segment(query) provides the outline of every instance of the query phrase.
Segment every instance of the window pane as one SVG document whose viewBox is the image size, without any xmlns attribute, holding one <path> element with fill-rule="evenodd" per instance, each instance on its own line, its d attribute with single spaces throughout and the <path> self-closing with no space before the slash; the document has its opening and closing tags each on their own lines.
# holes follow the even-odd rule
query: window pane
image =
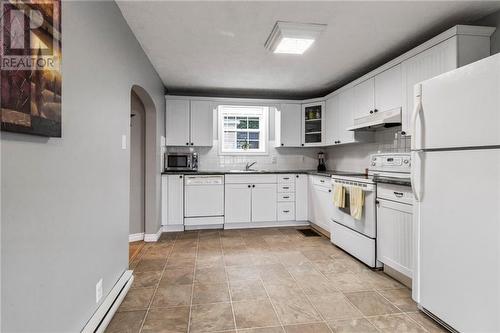
<svg viewBox="0 0 500 333">
<path fill-rule="evenodd" d="M 240 149 L 245 149 L 245 150 L 249 148 L 249 145 L 247 141 L 245 140 L 238 140 L 237 143 L 237 148 Z"/>
<path fill-rule="evenodd" d="M 246 129 L 248 128 L 248 124 L 247 117 L 237 117 L 237 122 L 238 120 L 237 127 L 239 129 Z"/>
<path fill-rule="evenodd" d="M 230 117 L 226 116 L 225 118 L 224 116 L 224 129 L 235 129 L 236 127 L 236 122 L 235 117 Z"/>
<path fill-rule="evenodd" d="M 259 141 L 249 141 L 249 145 L 250 149 L 259 149 Z"/>
<path fill-rule="evenodd" d="M 249 135 L 249 140 L 257 140 L 258 142 L 259 138 L 259 134 L 261 133 L 257 132 L 250 132 L 248 133 Z"/>
<path fill-rule="evenodd" d="M 255 117 L 249 117 L 248 120 L 248 128 L 251 129 L 259 129 L 259 118 Z"/>
<path fill-rule="evenodd" d="M 224 141 L 223 148 L 226 149 L 235 149 L 236 145 L 236 132 L 224 132 Z"/>
<path fill-rule="evenodd" d="M 248 132 L 237 132 L 237 138 L 238 140 L 242 140 L 246 141 L 248 138 Z"/>
</svg>

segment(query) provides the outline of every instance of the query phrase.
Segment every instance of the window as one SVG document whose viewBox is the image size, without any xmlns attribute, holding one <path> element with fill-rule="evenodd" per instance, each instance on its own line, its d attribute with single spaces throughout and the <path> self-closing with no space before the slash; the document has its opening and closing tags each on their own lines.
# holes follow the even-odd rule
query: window
<svg viewBox="0 0 500 333">
<path fill-rule="evenodd" d="M 219 119 L 219 154 L 266 154 L 267 136 L 267 127 L 268 107 L 260 106 L 248 106 L 222 105 L 218 107 Z"/>
</svg>

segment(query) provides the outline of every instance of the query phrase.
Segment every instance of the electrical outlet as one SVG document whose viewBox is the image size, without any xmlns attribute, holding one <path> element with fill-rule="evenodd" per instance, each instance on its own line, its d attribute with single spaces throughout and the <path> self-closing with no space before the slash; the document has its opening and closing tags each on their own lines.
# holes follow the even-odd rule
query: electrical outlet
<svg viewBox="0 0 500 333">
<path fill-rule="evenodd" d="M 96 303 L 99 303 L 103 295 L 103 285 L 102 287 L 103 282 L 102 278 L 97 282 L 96 287 Z"/>
<path fill-rule="evenodd" d="M 121 146 L 122 149 L 127 149 L 127 137 L 126 135 L 122 135 Z"/>
</svg>

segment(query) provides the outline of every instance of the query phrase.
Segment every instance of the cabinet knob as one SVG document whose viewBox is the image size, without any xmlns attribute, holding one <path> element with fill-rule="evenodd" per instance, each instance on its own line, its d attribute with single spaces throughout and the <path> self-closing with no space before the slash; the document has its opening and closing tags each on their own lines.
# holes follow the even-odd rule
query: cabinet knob
<svg viewBox="0 0 500 333">
<path fill-rule="evenodd" d="M 342 142 L 339 140 L 336 142 L 340 144 Z"/>
<path fill-rule="evenodd" d="M 281 146 L 284 146 L 284 143 L 281 143 Z"/>
<path fill-rule="evenodd" d="M 195 145 L 193 144 L 195 143 L 191 142 L 191 146 Z"/>
<path fill-rule="evenodd" d="M 304 146 L 304 144 L 301 144 L 301 146 Z"/>
<path fill-rule="evenodd" d="M 189 145 L 188 141 L 187 143 L 186 141 L 186 145 Z"/>
<path fill-rule="evenodd" d="M 372 110 L 370 110 L 369 113 L 372 114 L 375 112 Z"/>
<path fill-rule="evenodd" d="M 327 191 L 330 193 L 333 191 L 330 189 Z"/>
<path fill-rule="evenodd" d="M 178 177 L 182 179 L 184 177 L 181 175 Z"/>
<path fill-rule="evenodd" d="M 251 188 L 251 185 L 248 185 L 248 188 Z"/>
<path fill-rule="evenodd" d="M 299 175 L 296 175 L 296 178 L 299 178 Z"/>
<path fill-rule="evenodd" d="M 406 135 L 406 132 L 405 131 L 401 131 L 401 135 L 404 135 L 402 136 Z"/>
<path fill-rule="evenodd" d="M 379 111 L 376 109 L 374 109 L 374 113 L 377 113 Z"/>
<path fill-rule="evenodd" d="M 252 185 L 253 188 L 255 188 L 255 185 Z"/>
</svg>

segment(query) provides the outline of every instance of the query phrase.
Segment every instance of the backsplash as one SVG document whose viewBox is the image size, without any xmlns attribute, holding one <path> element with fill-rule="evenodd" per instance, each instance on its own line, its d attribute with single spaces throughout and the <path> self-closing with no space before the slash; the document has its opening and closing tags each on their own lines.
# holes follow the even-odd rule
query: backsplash
<svg viewBox="0 0 500 333">
<path fill-rule="evenodd" d="M 250 155 L 246 156 L 242 155 L 218 155 L 218 141 L 214 140 L 213 147 L 207 147 L 188 148 L 182 147 L 168 147 L 166 152 L 184 152 L 193 150 L 199 153 L 199 170 L 239 170 L 244 169 L 247 162 L 258 162 L 251 168 L 269 170 L 305 170 L 316 169 L 317 165 L 317 153 L 326 149 L 312 148 L 274 148 L 274 141 L 269 141 L 269 155 Z"/>
<path fill-rule="evenodd" d="M 349 145 L 329 147 L 326 151 L 327 153 L 327 167 L 331 169 L 346 171 L 359 171 L 364 172 L 369 164 L 369 156 L 376 153 L 399 152 L 410 152 L 410 137 L 401 136 L 401 127 L 395 127 L 384 130 L 380 130 L 375 133 L 375 142 L 369 143 L 347 144 Z"/>
</svg>

